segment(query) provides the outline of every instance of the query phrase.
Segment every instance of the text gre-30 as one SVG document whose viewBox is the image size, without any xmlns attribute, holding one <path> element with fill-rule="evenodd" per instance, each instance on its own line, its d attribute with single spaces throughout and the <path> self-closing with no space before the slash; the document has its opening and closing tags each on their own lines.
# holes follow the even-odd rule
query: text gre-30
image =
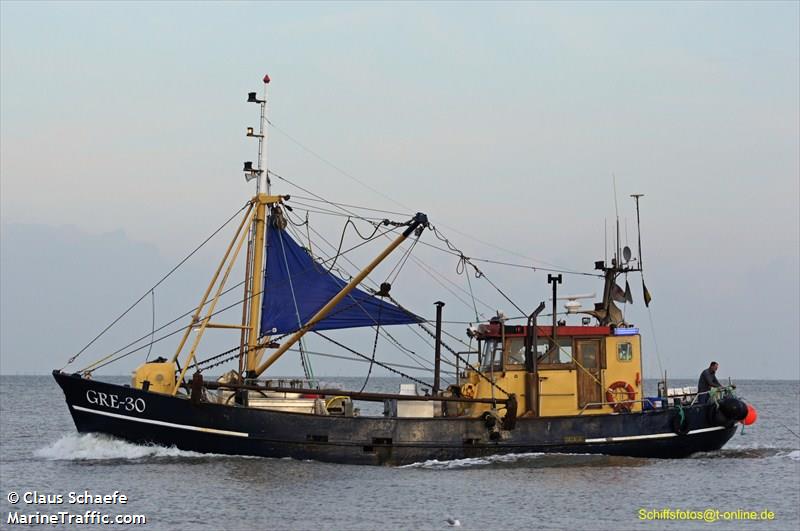
<svg viewBox="0 0 800 531">
<path fill-rule="evenodd" d="M 144 399 L 127 396 L 121 398 L 115 394 L 106 393 L 93 390 L 86 391 L 86 398 L 89 403 L 115 409 L 127 411 L 135 411 L 141 413 L 145 411 L 146 405 Z"/>
</svg>

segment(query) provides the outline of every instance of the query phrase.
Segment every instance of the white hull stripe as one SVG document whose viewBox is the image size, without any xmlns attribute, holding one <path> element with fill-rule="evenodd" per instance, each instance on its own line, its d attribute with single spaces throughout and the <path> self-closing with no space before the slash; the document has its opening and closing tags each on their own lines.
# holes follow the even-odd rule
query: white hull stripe
<svg viewBox="0 0 800 531">
<path fill-rule="evenodd" d="M 593 438 L 584 440 L 585 443 L 595 443 L 618 442 L 651 439 L 658 439 L 669 438 L 678 436 L 678 434 L 671 432 L 666 433 L 652 434 L 645 435 L 625 436 L 602 438 Z M 688 435 L 698 434 L 726 429 L 722 426 L 716 426 L 714 427 L 703 428 L 689 431 Z"/>
<path fill-rule="evenodd" d="M 79 406 L 72 406 L 75 410 L 121 419 L 137 422 L 162 426 L 181 429 L 216 434 L 243 437 L 249 437 L 248 433 L 193 426 L 168 422 L 129 416 L 110 412 L 95 410 Z"/>
</svg>

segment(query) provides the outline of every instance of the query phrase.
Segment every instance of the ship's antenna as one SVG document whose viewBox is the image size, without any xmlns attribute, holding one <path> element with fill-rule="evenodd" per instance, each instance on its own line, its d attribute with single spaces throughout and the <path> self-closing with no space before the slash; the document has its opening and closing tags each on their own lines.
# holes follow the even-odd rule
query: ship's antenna
<svg viewBox="0 0 800 531">
<path fill-rule="evenodd" d="M 249 181 L 257 177 L 257 193 L 263 193 L 270 194 L 270 188 L 271 182 L 268 174 L 267 161 L 267 104 L 268 86 L 270 79 L 268 75 L 263 76 L 264 90 L 263 99 L 258 99 L 256 91 L 248 93 L 248 102 L 260 104 L 260 127 L 257 135 L 252 127 L 247 127 L 247 137 L 257 137 L 259 142 L 258 147 L 258 164 L 256 169 L 252 169 L 252 162 L 244 162 L 245 179 Z"/>
<path fill-rule="evenodd" d="M 642 254 L 641 235 L 640 223 L 639 206 L 639 198 L 644 196 L 644 194 L 631 194 L 635 201 L 636 205 L 637 227 L 638 247 L 639 269 L 643 270 Z"/>
<path fill-rule="evenodd" d="M 614 173 L 612 172 L 613 187 L 614 193 L 615 212 L 616 218 L 616 253 L 615 257 L 616 261 L 616 267 L 620 267 L 621 260 L 620 243 L 620 231 L 619 216 L 617 195 L 616 178 Z"/>
</svg>

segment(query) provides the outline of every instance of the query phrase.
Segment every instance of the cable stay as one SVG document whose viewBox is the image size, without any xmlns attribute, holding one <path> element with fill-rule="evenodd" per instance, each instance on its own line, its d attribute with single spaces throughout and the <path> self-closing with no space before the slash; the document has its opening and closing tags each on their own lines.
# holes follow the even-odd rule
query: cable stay
<svg viewBox="0 0 800 531">
<path fill-rule="evenodd" d="M 310 148 L 303 144 L 287 132 L 268 120 L 267 123 L 273 128 L 299 147 L 327 165 L 342 175 L 352 180 L 365 188 L 407 211 L 414 210 L 371 186 L 336 165 L 329 160 Z M 515 256 L 544 264 L 551 267 L 557 268 L 558 266 L 549 262 L 529 257 L 514 251 L 483 240 L 442 223 L 440 224 L 457 233 L 480 243 Z M 302 188 L 289 180 L 270 171 L 270 173 L 290 184 L 299 188 L 305 192 L 310 194 L 320 200 L 334 206 L 345 205 L 332 202 Z"/>
<path fill-rule="evenodd" d="M 134 308 L 161 284 L 165 281 L 195 254 L 221 231 L 234 219 L 252 203 L 249 201 L 231 216 L 210 235 L 181 260 L 169 271 L 132 304 L 82 348 L 76 354 L 69 358 L 67 362 L 61 369 L 62 371 L 71 364 L 85 351 Z"/>
<path fill-rule="evenodd" d="M 292 199 L 298 199 L 315 202 L 329 202 L 339 206 L 358 209 L 359 210 L 363 210 L 404 217 L 410 217 L 414 214 L 408 211 L 404 212 L 392 211 L 381 209 L 376 209 L 376 208 L 350 204 L 339 202 L 323 200 L 317 198 L 294 195 Z"/>
</svg>

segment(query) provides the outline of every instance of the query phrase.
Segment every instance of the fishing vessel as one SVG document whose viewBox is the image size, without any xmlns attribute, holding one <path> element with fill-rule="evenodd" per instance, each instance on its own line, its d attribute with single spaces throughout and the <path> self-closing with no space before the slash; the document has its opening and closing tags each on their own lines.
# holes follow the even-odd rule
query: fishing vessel
<svg viewBox="0 0 800 531">
<path fill-rule="evenodd" d="M 612 258 L 593 264 L 603 294 L 590 309 L 581 308 L 581 296 L 567 297 L 566 311 L 558 313 L 560 274 L 547 275 L 552 288 L 552 319 L 546 325 L 539 322 L 547 305 L 542 301 L 518 324 L 500 313 L 467 329 L 467 350 L 455 350 L 442 337 L 443 302 L 436 302 L 436 320 L 425 320 L 395 300 L 389 279 L 369 289 L 365 283 L 371 273 L 394 252 L 402 248 L 400 268 L 417 242 L 433 232 L 459 260 L 462 268 L 480 269 L 436 230 L 426 214 L 418 213 L 405 220 L 372 220 L 373 234 L 363 240 L 389 242 L 374 258 L 349 278 L 334 267 L 343 249 L 326 260 L 298 241 L 291 194 L 275 194 L 266 161 L 268 76 L 264 77 L 263 96 L 249 92 L 248 101 L 260 106 L 260 129 L 247 128 L 247 136 L 258 139 L 258 163 L 244 163 L 245 178 L 256 181 L 256 193 L 241 210 L 239 223 L 209 283 L 189 318 L 172 357 L 145 361 L 134 372 L 128 385 L 95 379 L 93 372 L 132 353 L 116 351 L 78 370 L 64 368 L 53 371 L 78 432 L 108 434 L 136 443 L 165 445 L 198 452 L 304 459 L 354 464 L 399 465 L 435 459 L 446 460 L 525 452 L 594 453 L 672 459 L 722 448 L 735 433 L 738 423 L 751 421 L 755 411 L 729 385 L 701 393 L 691 388 L 669 388 L 664 374 L 656 396 L 646 396 L 643 384 L 642 342 L 639 329 L 627 322 L 618 304 L 633 303 L 630 287 L 619 286 L 619 277 L 642 273 L 640 237 L 638 258 L 618 241 Z M 298 353 L 305 370 L 307 360 L 303 337 L 312 334 L 344 349 L 404 377 L 398 393 L 378 393 L 326 387 L 306 371 L 306 377 L 289 380 L 270 377 L 270 367 L 288 352 Z M 423 381 L 372 355 L 365 355 L 328 335 L 328 331 L 363 328 L 375 330 L 375 344 L 388 326 L 417 326 L 431 337 L 432 380 Z M 240 322 L 220 322 L 220 303 L 240 254 L 245 262 Z M 234 348 L 199 360 L 204 333 L 211 329 L 226 329 L 239 338 Z M 383 414 L 363 414 L 356 405 L 362 402 L 383 403 Z M 233 364 L 221 377 L 209 377 L 212 368 L 225 368 Z M 448 384 L 442 380 L 445 360 L 453 376 Z M 92 343 L 69 359 L 70 367 Z M 646 304 L 651 298 L 641 281 Z"/>
</svg>

